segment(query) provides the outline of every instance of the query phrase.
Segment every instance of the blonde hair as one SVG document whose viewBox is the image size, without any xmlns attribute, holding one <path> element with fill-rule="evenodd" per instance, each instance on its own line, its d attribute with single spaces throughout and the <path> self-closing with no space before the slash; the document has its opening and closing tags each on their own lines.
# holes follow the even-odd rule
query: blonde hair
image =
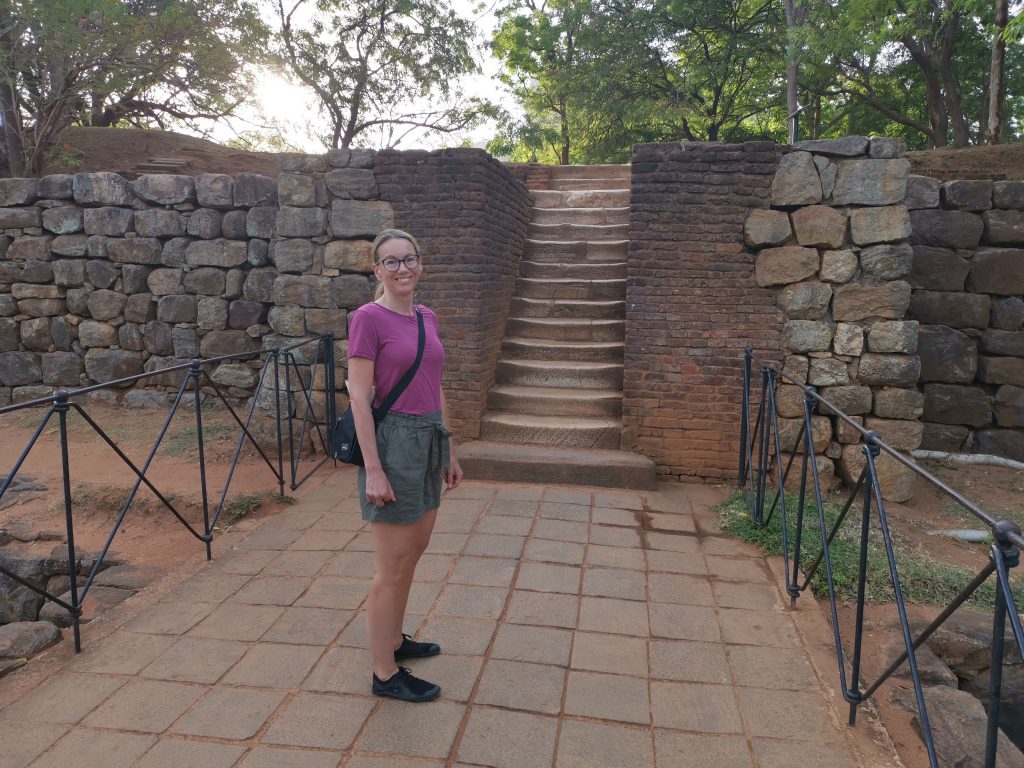
<svg viewBox="0 0 1024 768">
<path fill-rule="evenodd" d="M 420 248 L 414 237 L 410 234 L 402 230 L 395 228 L 389 228 L 380 232 L 374 240 L 371 247 L 371 260 L 374 265 L 378 264 L 377 254 L 381 245 L 388 241 L 395 239 L 402 239 L 408 241 L 413 247 L 416 254 L 420 254 Z M 379 282 L 375 289 L 374 298 L 379 299 L 383 294 L 384 290 L 383 283 Z"/>
</svg>

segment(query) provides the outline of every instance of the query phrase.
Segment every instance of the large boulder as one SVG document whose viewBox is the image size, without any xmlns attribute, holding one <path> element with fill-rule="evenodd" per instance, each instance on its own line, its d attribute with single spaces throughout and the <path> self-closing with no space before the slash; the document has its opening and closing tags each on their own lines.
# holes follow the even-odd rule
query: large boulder
<svg viewBox="0 0 1024 768">
<path fill-rule="evenodd" d="M 924 688 L 924 696 L 932 737 L 939 765 L 966 768 L 983 768 L 987 731 L 987 716 L 983 704 L 969 693 L 944 685 Z M 1024 756 L 1003 732 L 998 731 L 997 768 L 1024 768 Z M 920 732 L 921 728 L 919 716 L 915 715 L 913 722 Z"/>
<path fill-rule="evenodd" d="M 966 279 L 971 269 L 971 263 L 951 249 L 917 245 L 913 249 L 912 267 L 909 279 L 912 287 L 938 291 L 963 291 Z"/>
<path fill-rule="evenodd" d="M 793 232 L 788 215 L 782 211 L 767 209 L 754 209 L 749 214 L 744 226 L 745 243 L 755 247 L 782 245 L 792 236 Z"/>
<path fill-rule="evenodd" d="M 919 325 L 917 321 L 878 321 L 871 326 L 867 338 L 867 345 L 870 352 L 913 354 L 917 351 L 918 341 Z"/>
<path fill-rule="evenodd" d="M 851 135 L 835 139 L 812 139 L 799 141 L 794 144 L 794 148 L 806 152 L 835 157 L 855 157 L 867 154 L 869 147 L 869 139 L 864 136 Z"/>
<path fill-rule="evenodd" d="M 194 180 L 197 201 L 200 206 L 218 209 L 229 209 L 234 206 L 233 197 L 234 180 L 231 176 L 224 174 L 217 174 L 207 173 L 196 176 Z"/>
<path fill-rule="evenodd" d="M 835 249 L 843 245 L 845 238 L 847 226 L 847 217 L 840 212 L 829 206 L 812 205 L 797 209 L 791 215 L 792 222 L 796 235 L 797 241 L 801 246 L 818 247 Z"/>
<path fill-rule="evenodd" d="M 1009 385 L 1004 385 L 999 387 L 995 397 L 993 411 L 996 423 L 1002 428 L 1024 427 L 1024 387 Z"/>
<path fill-rule="evenodd" d="M 0 626 L 0 659 L 30 658 L 40 651 L 60 641 L 62 636 L 57 626 L 47 621 L 17 621 Z"/>
<path fill-rule="evenodd" d="M 905 196 L 907 179 L 909 171 L 909 162 L 904 159 L 856 159 L 837 162 L 838 170 L 835 186 L 830 200 L 833 205 L 887 206 L 902 202 Z"/>
<path fill-rule="evenodd" d="M 972 328 L 983 329 L 988 325 L 991 301 L 987 295 L 966 293 L 922 291 L 914 291 L 910 304 L 911 316 L 920 321 L 924 325 L 945 325 L 956 328 Z"/>
<path fill-rule="evenodd" d="M 279 203 L 283 206 L 312 207 L 317 205 L 317 183 L 311 175 L 301 173 L 285 172 L 278 175 L 278 195 Z"/>
<path fill-rule="evenodd" d="M 924 426 L 917 420 L 886 419 L 870 416 L 866 416 L 864 425 L 867 430 L 878 432 L 882 440 L 896 450 L 908 452 L 917 449 L 920 445 Z"/>
<path fill-rule="evenodd" d="M 974 292 L 1003 295 L 1016 295 L 1024 293 L 1024 249 L 979 249 L 974 256 L 968 285 Z"/>
<path fill-rule="evenodd" d="M 914 355 L 864 353 L 860 360 L 857 377 L 860 384 L 878 386 L 899 386 L 906 387 L 913 386 L 917 383 L 920 372 L 920 359 Z"/>
<path fill-rule="evenodd" d="M 247 336 L 244 331 L 226 330 L 209 331 L 201 340 L 200 353 L 202 357 L 209 358 L 257 351 L 260 347 L 258 341 Z"/>
<path fill-rule="evenodd" d="M 378 194 L 378 187 L 374 172 L 370 169 L 343 168 L 345 169 L 333 169 L 327 172 L 324 178 L 327 188 L 335 197 L 347 199 L 368 200 L 375 199 Z"/>
<path fill-rule="evenodd" d="M 1024 244 L 1024 211 L 1012 210 L 993 210 L 984 212 L 983 217 L 985 228 L 985 239 L 987 243 L 1013 245 Z"/>
<path fill-rule="evenodd" d="M 813 280 L 788 285 L 778 291 L 776 303 L 788 318 L 811 320 L 823 318 L 828 311 L 833 292 L 830 284 Z"/>
<path fill-rule="evenodd" d="M 372 272 L 371 244 L 364 240 L 334 240 L 326 244 L 324 251 L 324 267 L 328 269 L 337 269 L 343 272 L 355 272 L 368 273 Z M 786 214 L 781 214 L 784 218 Z"/>
<path fill-rule="evenodd" d="M 1024 329 L 1024 300 L 1019 297 L 1013 297 L 994 301 L 991 308 L 991 326 L 1008 331 L 1016 331 Z"/>
<path fill-rule="evenodd" d="M 134 180 L 134 191 L 142 199 L 162 205 L 172 205 L 189 201 L 194 197 L 194 187 L 192 178 L 184 175 L 158 174 L 145 174 Z"/>
<path fill-rule="evenodd" d="M 73 179 L 73 193 L 75 201 L 80 204 L 108 206 L 131 206 L 135 199 L 135 194 L 130 184 L 122 177 L 114 173 L 102 172 L 76 173 Z"/>
<path fill-rule="evenodd" d="M 301 274 L 310 269 L 313 264 L 315 246 L 311 241 L 297 238 L 276 241 L 272 246 L 270 253 L 271 260 L 275 265 L 279 272 Z"/>
<path fill-rule="evenodd" d="M 918 351 L 921 361 L 921 374 L 920 378 L 921 382 L 969 383 L 973 381 L 977 368 L 977 346 L 975 340 L 963 333 L 947 326 L 937 325 L 924 325 L 919 328 L 918 339 Z"/>
<path fill-rule="evenodd" d="M 983 355 L 979 356 L 977 378 L 989 384 L 1012 384 L 1024 387 L 1024 359 L 1013 357 L 992 357 Z"/>
<path fill-rule="evenodd" d="M 223 214 L 215 209 L 202 208 L 191 213 L 188 218 L 186 230 L 189 235 L 202 239 L 209 240 L 221 237 L 222 231 Z"/>
<path fill-rule="evenodd" d="M 983 211 L 992 207 L 992 201 L 993 181 L 986 179 L 951 180 L 942 184 L 941 193 L 942 201 L 945 208 L 975 211 Z"/>
<path fill-rule="evenodd" d="M 80 232 L 83 228 L 83 210 L 76 206 L 58 206 L 42 211 L 42 224 L 45 229 L 58 235 L 65 235 Z"/>
<path fill-rule="evenodd" d="M 4 574 L 0 574 L 0 624 L 28 621 L 35 622 L 44 600 L 43 596 L 21 583 Z M 43 568 L 43 560 L 37 556 L 32 556 L 14 551 L 6 552 L 0 549 L 0 564 L 7 570 L 38 589 L 44 589 L 49 575 Z"/>
<path fill-rule="evenodd" d="M 41 381 L 42 375 L 37 356 L 30 352 L 22 352 L 13 351 L 0 353 L 0 385 L 7 386 L 19 386 L 37 383 Z"/>
<path fill-rule="evenodd" d="M 831 357 L 811 357 L 808 374 L 808 383 L 814 386 L 824 386 L 843 385 L 849 383 L 849 369 L 844 361 Z"/>
<path fill-rule="evenodd" d="M 1009 331 L 993 328 L 989 328 L 983 332 L 980 342 L 980 350 L 985 353 L 990 354 L 1008 356 L 1024 357 L 1024 331 Z"/>
<path fill-rule="evenodd" d="M 328 308 L 332 307 L 333 284 L 331 278 L 308 275 L 299 276 L 287 275 L 280 275 L 273 284 L 272 295 L 273 303 L 279 305 L 295 304 L 304 307 Z"/>
<path fill-rule="evenodd" d="M 853 210 L 850 215 L 850 229 L 853 242 L 859 245 L 869 245 L 877 243 L 889 243 L 905 239 L 911 235 L 911 225 L 909 213 L 904 205 L 889 205 L 891 206 L 861 208 Z"/>
<path fill-rule="evenodd" d="M 335 238 L 373 238 L 381 231 L 394 226 L 394 213 L 390 203 L 373 201 L 333 200 L 330 221 L 331 232 Z"/>
<path fill-rule="evenodd" d="M 911 243 L 916 244 L 952 248 L 975 248 L 980 242 L 984 226 L 980 215 L 964 211 L 926 210 L 913 210 L 909 213 L 912 228 Z"/>
<path fill-rule="evenodd" d="M 920 418 L 924 410 L 924 395 L 916 389 L 893 387 L 883 387 L 874 391 L 874 399 L 873 410 L 876 415 L 882 418 L 911 420 Z"/>
<path fill-rule="evenodd" d="M 83 215 L 83 225 L 85 233 L 91 235 L 101 235 L 113 237 L 121 237 L 131 230 L 133 223 L 134 213 L 130 208 L 108 207 L 91 208 L 85 209 Z"/>
<path fill-rule="evenodd" d="M 875 461 L 879 485 L 883 499 L 897 503 L 906 501 L 912 498 L 916 476 L 912 471 L 883 451 Z M 862 446 L 858 444 L 847 444 L 843 446 L 839 464 L 840 476 L 847 485 L 852 486 L 856 483 L 866 464 Z"/>
<path fill-rule="evenodd" d="M 875 318 L 888 319 L 902 319 L 911 303 L 911 289 L 909 284 L 903 281 L 894 281 L 877 286 L 854 284 L 836 286 L 833 302 L 833 319 L 837 321 L 853 322 Z"/>
<path fill-rule="evenodd" d="M 247 213 L 246 224 L 246 232 L 248 237 L 268 240 L 273 236 L 276 224 L 278 210 L 276 206 L 259 206 L 251 208 Z"/>
<path fill-rule="evenodd" d="M 941 182 L 933 178 L 910 174 L 907 179 L 906 192 L 904 203 L 910 210 L 938 208 L 940 203 L 940 190 Z"/>
<path fill-rule="evenodd" d="M 179 212 L 172 210 L 151 209 L 151 210 L 134 211 L 134 229 L 142 237 L 169 237 L 186 235 L 186 227 L 185 220 Z"/>
<path fill-rule="evenodd" d="M 857 415 L 870 413 L 872 409 L 872 392 L 869 387 L 856 385 L 823 387 L 819 394 L 837 409 L 848 415 Z M 833 413 L 832 408 L 819 404 L 818 408 L 819 412 L 828 415 Z"/>
<path fill-rule="evenodd" d="M 758 255 L 755 264 L 755 278 L 759 286 L 765 287 L 795 283 L 815 276 L 819 268 L 819 257 L 816 249 L 796 246 L 763 249 Z"/>
<path fill-rule="evenodd" d="M 89 378 L 98 383 L 106 383 L 143 373 L 142 356 L 137 352 L 116 349 L 103 349 L 95 348 L 88 350 L 85 354 L 85 369 Z M 129 382 L 120 386 L 132 386 Z"/>
<path fill-rule="evenodd" d="M 275 179 L 255 173 L 241 173 L 236 176 L 234 181 L 233 198 L 235 207 L 251 208 L 257 206 L 274 205 L 277 201 L 277 183 Z"/>
<path fill-rule="evenodd" d="M 39 183 L 37 179 L 31 178 L 2 178 L 0 182 L 0 206 L 26 206 L 34 203 L 39 195 Z"/>
<path fill-rule="evenodd" d="M 993 203 L 996 208 L 1011 209 L 1024 209 L 1024 181 L 1016 180 L 1012 181 L 996 181 L 993 185 Z"/>
<path fill-rule="evenodd" d="M 991 398 L 979 387 L 935 383 L 924 385 L 924 418 L 927 422 L 978 427 L 992 423 L 992 409 Z"/>
<path fill-rule="evenodd" d="M 914 252 L 910 245 L 906 243 L 876 245 L 865 248 L 860 252 L 860 264 L 864 274 L 878 280 L 894 280 L 904 276 L 911 272 L 914 259 Z"/>
<path fill-rule="evenodd" d="M 784 324 L 782 341 L 783 347 L 792 352 L 827 351 L 832 343 L 833 332 L 831 324 L 821 321 L 795 320 L 789 320 Z"/>
<path fill-rule="evenodd" d="M 1013 429 L 980 429 L 975 434 L 974 450 L 979 453 L 1006 457 L 1018 461 L 1024 461 L 1024 431 Z"/>
</svg>

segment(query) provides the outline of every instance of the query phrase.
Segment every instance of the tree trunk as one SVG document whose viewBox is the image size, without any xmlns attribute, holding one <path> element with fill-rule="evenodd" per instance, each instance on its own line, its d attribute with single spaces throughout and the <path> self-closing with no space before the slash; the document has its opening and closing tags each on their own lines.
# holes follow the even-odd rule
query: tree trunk
<svg viewBox="0 0 1024 768">
<path fill-rule="evenodd" d="M 18 108 L 17 94 L 12 84 L 5 78 L 0 78 L 0 118 L 3 124 L 3 136 L 4 150 L 9 172 L 12 177 L 24 176 L 24 148 L 21 133 L 21 119 Z M 4 60 L 4 67 L 9 73 L 14 71 L 10 66 L 13 51 L 12 24 L 9 8 L 5 3 L 6 10 L 0 10 L 0 29 L 4 30 L 0 37 L 0 55 Z"/>
<path fill-rule="evenodd" d="M 560 118 L 561 136 L 560 163 L 567 166 L 570 162 L 570 139 L 567 115 L 567 107 L 565 98 L 559 99 L 559 109 L 558 113 Z"/>
<path fill-rule="evenodd" d="M 796 142 L 798 117 L 796 113 L 799 108 L 798 95 L 798 85 L 799 63 L 795 47 L 792 42 L 793 32 L 800 23 L 799 16 L 803 14 L 796 6 L 797 0 L 785 0 L 785 14 L 789 41 L 787 45 L 787 114 L 791 116 L 788 120 L 788 140 L 790 144 Z"/>
<path fill-rule="evenodd" d="M 992 48 L 989 83 L 989 90 L 987 128 L 985 138 L 986 143 L 992 145 L 999 144 L 1001 140 L 1003 113 L 1003 108 L 1005 100 L 1005 80 L 1004 76 L 1005 42 L 1004 34 L 1008 20 L 1008 0 L 996 0 L 995 32 Z"/>
</svg>

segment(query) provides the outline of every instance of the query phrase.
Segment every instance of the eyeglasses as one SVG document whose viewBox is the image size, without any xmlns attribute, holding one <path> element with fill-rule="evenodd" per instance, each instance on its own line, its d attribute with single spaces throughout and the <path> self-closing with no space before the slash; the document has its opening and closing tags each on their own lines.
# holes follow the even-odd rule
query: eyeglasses
<svg viewBox="0 0 1024 768">
<path fill-rule="evenodd" d="M 382 265 L 387 272 L 397 272 L 399 268 L 403 263 L 409 270 L 415 269 L 420 263 L 420 258 L 419 254 L 409 254 L 401 260 L 394 258 L 386 258 L 375 263 Z"/>
</svg>

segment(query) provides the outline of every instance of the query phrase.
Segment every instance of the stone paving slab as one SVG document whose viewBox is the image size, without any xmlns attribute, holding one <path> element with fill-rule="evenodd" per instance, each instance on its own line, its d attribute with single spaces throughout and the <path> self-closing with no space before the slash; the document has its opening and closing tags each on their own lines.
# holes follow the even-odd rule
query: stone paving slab
<svg viewBox="0 0 1024 768">
<path fill-rule="evenodd" d="M 668 484 L 653 492 L 468 482 L 444 499 L 432 543 L 415 576 L 405 630 L 443 645 L 442 656 L 410 662 L 415 672 L 442 685 L 441 700 L 418 706 L 370 696 L 364 606 L 372 571 L 372 541 L 358 514 L 354 473 L 348 468 L 316 474 L 298 494 L 300 502 L 254 528 L 178 584 L 158 594 L 136 596 L 113 627 L 86 626 L 82 655 L 57 647 L 0 682 L 0 763 L 6 768 L 69 765 L 232 768 L 763 768 L 787 765 L 890 766 L 864 754 L 857 731 L 844 726 L 834 691 L 821 681 L 812 651 L 769 566 L 753 549 L 720 535 L 710 508 L 725 495 L 721 488 Z"/>
</svg>

